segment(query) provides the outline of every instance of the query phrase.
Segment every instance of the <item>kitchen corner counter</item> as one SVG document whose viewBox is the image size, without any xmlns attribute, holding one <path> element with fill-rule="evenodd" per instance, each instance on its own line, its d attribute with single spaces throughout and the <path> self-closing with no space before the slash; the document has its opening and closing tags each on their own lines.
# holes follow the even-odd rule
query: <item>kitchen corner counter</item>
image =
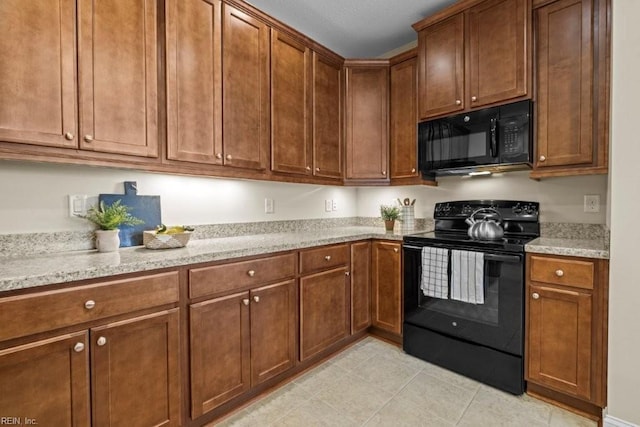
<svg viewBox="0 0 640 427">
<path fill-rule="evenodd" d="M 398 231 L 385 233 L 382 227 L 347 226 L 309 231 L 264 234 L 196 240 L 192 240 L 186 248 L 162 250 L 150 250 L 143 247 L 123 248 L 113 253 L 99 253 L 95 251 L 78 251 L 26 256 L 9 256 L 0 258 L 0 292 L 109 276 L 203 263 L 312 247 L 368 239 L 402 240 L 403 234 Z"/>
<path fill-rule="evenodd" d="M 579 257 L 605 259 L 609 259 L 609 246 L 607 241 L 603 238 L 597 239 L 568 239 L 541 237 L 532 241 L 525 246 L 525 251 L 531 253 L 537 253 Z"/>
</svg>

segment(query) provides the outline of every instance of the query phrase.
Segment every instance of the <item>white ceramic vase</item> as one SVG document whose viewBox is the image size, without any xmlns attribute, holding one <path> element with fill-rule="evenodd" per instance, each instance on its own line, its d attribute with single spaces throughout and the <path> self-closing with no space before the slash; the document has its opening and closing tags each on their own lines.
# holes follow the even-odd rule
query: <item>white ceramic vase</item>
<svg viewBox="0 0 640 427">
<path fill-rule="evenodd" d="M 95 230 L 96 242 L 96 249 L 100 252 L 113 252 L 118 251 L 120 245 L 119 230 L 115 228 L 115 230 Z"/>
</svg>

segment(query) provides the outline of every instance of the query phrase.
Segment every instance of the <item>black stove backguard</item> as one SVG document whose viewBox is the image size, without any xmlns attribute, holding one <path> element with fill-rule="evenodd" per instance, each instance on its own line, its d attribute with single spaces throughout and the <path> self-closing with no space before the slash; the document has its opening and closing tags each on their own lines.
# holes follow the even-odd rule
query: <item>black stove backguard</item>
<svg viewBox="0 0 640 427">
<path fill-rule="evenodd" d="M 510 201 L 478 200 L 437 203 L 434 214 L 436 231 L 404 237 L 404 321 L 403 348 L 408 353 L 514 394 L 521 394 L 524 390 L 524 366 L 523 362 L 524 346 L 524 245 L 539 235 L 538 203 Z M 452 250 L 482 252 L 484 259 L 482 281 L 484 303 L 478 304 L 458 301 L 448 298 L 437 298 L 427 295 L 421 290 L 422 270 L 422 252 L 425 247 L 447 249 L 450 255 Z M 463 221 L 473 212 L 480 207 L 491 207 L 501 214 L 505 228 L 505 238 L 495 241 L 479 241 L 470 239 L 467 235 L 468 225 Z M 448 263 L 447 277 L 451 278 L 452 262 Z"/>
</svg>

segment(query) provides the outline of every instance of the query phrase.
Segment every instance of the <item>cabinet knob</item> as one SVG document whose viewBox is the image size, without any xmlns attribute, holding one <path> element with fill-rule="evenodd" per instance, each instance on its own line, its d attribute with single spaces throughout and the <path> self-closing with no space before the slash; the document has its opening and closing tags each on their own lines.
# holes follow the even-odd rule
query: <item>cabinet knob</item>
<svg viewBox="0 0 640 427">
<path fill-rule="evenodd" d="M 260 301 L 260 297 L 256 295 L 257 296 L 253 296 L 253 301 L 257 303 L 261 302 Z"/>
<path fill-rule="evenodd" d="M 346 271 L 348 272 L 345 272 L 345 276 L 350 276 L 350 272 Z"/>
<path fill-rule="evenodd" d="M 324 257 L 326 261 L 330 261 L 331 260 L 331 256 L 329 255 L 328 255 Z"/>
<path fill-rule="evenodd" d="M 461 105 L 462 103 L 462 101 L 458 99 L 455 101 L 456 105 Z"/>
<path fill-rule="evenodd" d="M 532 296 L 532 298 L 537 300 L 538 298 L 539 300 L 540 295 L 537 293 L 533 293 Z"/>
<path fill-rule="evenodd" d="M 64 135 L 65 139 L 70 141 L 73 140 L 74 136 L 74 134 L 70 132 L 66 132 Z"/>
<path fill-rule="evenodd" d="M 564 275 L 564 271 L 560 269 L 559 269 L 555 271 L 555 275 L 558 277 L 563 277 Z"/>
<path fill-rule="evenodd" d="M 471 99 L 472 103 L 473 102 L 477 101 L 477 97 L 476 96 L 472 96 Z"/>
<path fill-rule="evenodd" d="M 107 339 L 103 336 L 102 336 L 97 339 L 97 345 L 99 346 L 103 346 L 107 343 Z"/>
<path fill-rule="evenodd" d="M 383 176 L 386 176 L 386 171 L 384 170 L 382 170 L 381 173 Z"/>
<path fill-rule="evenodd" d="M 247 275 L 251 277 L 254 277 L 255 275 L 255 271 L 253 270 L 249 270 L 248 272 L 247 270 Z"/>
<path fill-rule="evenodd" d="M 399 251 L 399 249 L 397 248 L 393 248 L 393 251 L 396 253 L 400 252 Z"/>
<path fill-rule="evenodd" d="M 84 141 L 88 143 L 91 143 L 93 140 L 93 136 L 91 135 L 85 135 L 84 137 Z"/>
<path fill-rule="evenodd" d="M 94 300 L 89 300 L 84 303 L 84 307 L 89 310 L 94 308 L 96 304 Z"/>
<path fill-rule="evenodd" d="M 242 298 L 242 303 L 246 306 L 248 306 L 250 302 L 251 301 L 247 298 L 243 299 Z"/>
<path fill-rule="evenodd" d="M 309 166 L 307 166 L 306 169 L 307 171 L 311 171 L 311 167 Z"/>
<path fill-rule="evenodd" d="M 318 167 L 317 166 L 315 170 L 317 171 L 315 172 L 320 172 L 320 168 Z"/>
<path fill-rule="evenodd" d="M 542 154 L 539 158 L 540 163 L 541 162 L 544 162 L 546 159 L 547 158 L 543 155 Z"/>
<path fill-rule="evenodd" d="M 226 156 L 227 161 L 228 160 L 232 160 L 232 155 L 228 154 Z"/>
<path fill-rule="evenodd" d="M 216 153 L 215 157 L 217 158 L 215 159 L 222 159 L 223 155 L 222 157 L 222 153 Z"/>
<path fill-rule="evenodd" d="M 85 347 L 84 343 L 79 342 L 75 344 L 73 349 L 74 349 L 75 352 L 81 352 L 83 351 Z"/>
<path fill-rule="evenodd" d="M 411 173 L 415 173 L 416 171 L 415 167 L 414 169 L 413 167 L 411 170 Z"/>
</svg>

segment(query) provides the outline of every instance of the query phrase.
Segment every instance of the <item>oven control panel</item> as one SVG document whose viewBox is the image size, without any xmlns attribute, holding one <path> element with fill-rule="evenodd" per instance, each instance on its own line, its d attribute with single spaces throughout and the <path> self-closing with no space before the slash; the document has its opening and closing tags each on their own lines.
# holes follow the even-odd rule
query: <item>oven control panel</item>
<svg viewBox="0 0 640 427">
<path fill-rule="evenodd" d="M 498 212 L 503 220 L 533 221 L 537 222 L 539 214 L 539 202 L 521 201 L 489 200 L 473 200 L 471 201 L 457 201 L 436 203 L 434 211 L 434 219 L 452 219 L 467 218 L 479 209 L 492 209 Z"/>
</svg>

